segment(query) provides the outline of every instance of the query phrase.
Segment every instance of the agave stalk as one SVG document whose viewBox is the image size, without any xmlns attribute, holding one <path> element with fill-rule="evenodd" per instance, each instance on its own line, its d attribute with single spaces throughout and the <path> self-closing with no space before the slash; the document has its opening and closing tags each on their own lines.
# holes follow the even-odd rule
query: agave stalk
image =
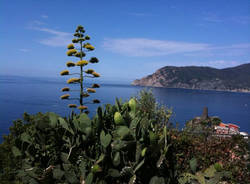
<svg viewBox="0 0 250 184">
<path fill-rule="evenodd" d="M 69 98 L 69 94 L 61 95 L 61 99 L 73 100 L 78 99 L 79 101 L 79 105 L 73 104 L 69 104 L 68 107 L 71 108 L 75 108 L 79 109 L 81 113 L 83 112 L 87 112 L 88 107 L 84 105 L 87 103 L 82 99 L 90 96 L 89 92 L 90 93 L 94 93 L 97 91 L 96 90 L 92 88 L 98 88 L 101 86 L 98 84 L 93 84 L 91 89 L 84 86 L 84 78 L 95 78 L 100 77 L 100 74 L 95 72 L 93 69 L 88 69 L 84 70 L 86 66 L 90 63 L 92 64 L 100 62 L 99 61 L 96 57 L 92 57 L 88 60 L 84 59 L 83 58 L 87 55 L 84 53 L 92 51 L 96 48 L 89 43 L 83 43 L 87 40 L 90 40 L 90 37 L 87 35 L 84 37 L 85 30 L 84 30 L 83 26 L 79 25 L 76 30 L 76 32 L 72 35 L 74 35 L 74 39 L 72 41 L 67 47 L 68 50 L 66 54 L 71 57 L 73 56 L 81 60 L 77 61 L 78 62 L 68 61 L 66 64 L 67 67 L 79 67 L 80 69 L 80 73 L 70 73 L 69 70 L 63 70 L 60 74 L 60 75 L 65 76 L 74 75 L 78 75 L 78 77 L 68 79 L 67 82 L 69 84 L 77 84 L 81 87 L 80 88 L 79 90 L 70 90 L 70 88 L 66 87 L 60 90 L 63 92 L 80 91 L 79 98 Z M 100 103 L 101 102 L 97 99 L 92 100 L 92 104 Z M 79 44 L 79 47 L 75 45 L 73 44 Z M 85 73 L 86 75 L 83 74 Z"/>
</svg>

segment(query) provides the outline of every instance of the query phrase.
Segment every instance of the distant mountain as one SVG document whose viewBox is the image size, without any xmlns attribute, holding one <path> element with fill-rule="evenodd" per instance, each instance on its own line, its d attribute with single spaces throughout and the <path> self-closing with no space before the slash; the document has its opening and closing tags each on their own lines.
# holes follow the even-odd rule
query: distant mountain
<svg viewBox="0 0 250 184">
<path fill-rule="evenodd" d="M 193 66 L 181 67 L 167 66 L 162 68 L 158 70 L 153 74 L 138 80 L 138 79 L 133 81 L 131 85 L 144 86 L 160 87 L 173 88 L 184 88 L 193 89 L 212 90 L 235 91 L 246 92 L 250 92 L 250 63 L 234 67 L 222 69 L 218 69 L 210 67 L 203 67 Z"/>
</svg>

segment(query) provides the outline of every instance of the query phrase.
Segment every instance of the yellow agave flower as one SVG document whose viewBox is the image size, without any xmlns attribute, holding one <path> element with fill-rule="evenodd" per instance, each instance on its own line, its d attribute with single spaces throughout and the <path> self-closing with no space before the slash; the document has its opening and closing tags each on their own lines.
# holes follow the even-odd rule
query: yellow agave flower
<svg viewBox="0 0 250 184">
<path fill-rule="evenodd" d="M 68 70 L 64 70 L 60 72 L 60 75 L 63 75 L 61 76 L 65 75 L 69 75 L 69 71 Z"/>
<path fill-rule="evenodd" d="M 87 88 L 87 91 L 90 93 L 95 93 L 97 91 L 95 89 L 91 88 Z"/>
<path fill-rule="evenodd" d="M 70 44 L 66 47 L 69 49 L 74 49 L 74 45 L 72 44 Z"/>
<path fill-rule="evenodd" d="M 87 93 L 82 93 L 83 98 L 84 97 L 86 97 L 91 96 Z"/>
<path fill-rule="evenodd" d="M 77 57 L 85 57 L 87 55 L 83 52 L 78 52 L 74 55 Z"/>
<path fill-rule="evenodd" d="M 69 87 L 65 87 L 61 89 L 62 92 L 66 91 L 70 91 L 70 88 Z"/>
<path fill-rule="evenodd" d="M 91 57 L 89 61 L 91 63 L 98 63 L 99 62 L 98 58 L 94 57 Z"/>
<path fill-rule="evenodd" d="M 67 99 L 71 96 L 69 94 L 65 94 L 60 97 L 62 99 Z"/>
<path fill-rule="evenodd" d="M 89 107 L 85 106 L 81 105 L 82 106 L 78 106 L 79 111 L 80 110 L 84 110 L 88 108 Z"/>
<path fill-rule="evenodd" d="M 81 25 L 78 25 L 77 30 L 83 30 L 85 28 Z"/>
<path fill-rule="evenodd" d="M 100 74 L 95 72 L 94 72 L 91 74 L 95 77 L 100 77 Z"/>
<path fill-rule="evenodd" d="M 85 37 L 85 40 L 90 40 L 90 38 L 87 34 Z"/>
<path fill-rule="evenodd" d="M 88 61 L 86 60 L 81 60 L 77 62 L 76 65 L 79 66 L 83 66 L 88 64 Z"/>
<path fill-rule="evenodd" d="M 71 61 L 70 61 L 66 63 L 66 66 L 69 67 L 74 67 L 75 65 L 75 63 Z"/>
<path fill-rule="evenodd" d="M 94 84 L 93 83 L 92 88 L 100 88 L 100 85 L 98 84 Z"/>
<path fill-rule="evenodd" d="M 68 104 L 68 107 L 71 108 L 76 108 L 78 106 L 75 104 Z"/>
<path fill-rule="evenodd" d="M 75 38 L 76 37 L 80 37 L 81 33 L 75 32 L 77 33 L 74 33 Z"/>
<path fill-rule="evenodd" d="M 77 53 L 77 50 L 75 49 L 71 49 L 67 51 L 67 55 L 70 56 L 71 56 L 76 53 Z"/>
<path fill-rule="evenodd" d="M 78 42 L 79 40 L 81 42 L 82 40 L 82 42 L 86 40 L 83 38 L 78 38 Z"/>
<path fill-rule="evenodd" d="M 73 40 L 72 38 L 72 43 L 78 43 L 78 40 L 74 38 Z"/>
<path fill-rule="evenodd" d="M 95 49 L 94 46 L 90 45 L 91 44 L 86 44 L 84 47 L 89 50 L 94 50 Z"/>
<path fill-rule="evenodd" d="M 93 103 L 96 103 L 94 104 L 99 103 L 100 103 L 100 100 L 96 99 L 93 99 Z"/>
<path fill-rule="evenodd" d="M 91 74 L 95 71 L 93 69 L 89 69 L 85 71 L 85 73 L 90 74 Z"/>
<path fill-rule="evenodd" d="M 79 82 L 80 82 L 80 78 L 72 78 L 68 80 L 67 81 L 68 84 Z"/>
</svg>

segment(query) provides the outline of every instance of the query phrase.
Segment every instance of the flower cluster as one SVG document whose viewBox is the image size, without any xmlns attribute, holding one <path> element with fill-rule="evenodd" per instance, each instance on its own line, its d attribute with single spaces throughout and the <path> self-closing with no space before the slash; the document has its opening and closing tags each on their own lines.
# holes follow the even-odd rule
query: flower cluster
<svg viewBox="0 0 250 184">
<path fill-rule="evenodd" d="M 79 25 L 76 29 L 74 35 L 73 33 L 74 38 L 72 39 L 72 43 L 68 44 L 67 47 L 67 53 L 66 51 L 67 56 L 71 56 L 75 57 L 79 59 L 78 61 L 68 61 L 66 64 L 67 67 L 73 67 L 78 66 L 80 70 L 80 73 L 70 73 L 69 70 L 64 70 L 59 74 L 63 76 L 70 75 L 78 75 L 78 77 L 68 79 L 67 82 L 69 84 L 75 84 L 79 85 L 80 89 L 80 94 L 79 98 L 69 98 L 70 96 L 69 94 L 65 94 L 61 96 L 61 99 L 79 100 L 79 106 L 75 104 L 68 104 L 69 109 L 70 108 L 76 108 L 80 110 L 80 112 L 84 112 L 87 113 L 87 111 L 88 107 L 84 105 L 88 103 L 96 104 L 101 102 L 97 99 L 92 100 L 92 102 L 87 102 L 83 101 L 83 98 L 89 97 L 90 93 L 94 93 L 97 91 L 93 88 L 99 88 L 100 86 L 101 85 L 95 83 L 90 86 L 85 86 L 83 82 L 85 77 L 89 77 L 94 78 L 100 77 L 100 74 L 96 72 L 92 69 L 85 69 L 89 63 L 94 64 L 94 63 L 98 63 L 99 61 L 96 57 L 92 57 L 89 59 L 82 59 L 87 56 L 86 55 L 87 52 L 93 51 L 96 47 L 85 41 L 90 40 L 90 36 L 86 35 L 84 35 L 85 31 L 83 26 Z M 65 87 L 60 90 L 64 92 L 70 91 L 70 87 Z M 84 72 L 87 75 L 83 75 Z"/>
</svg>

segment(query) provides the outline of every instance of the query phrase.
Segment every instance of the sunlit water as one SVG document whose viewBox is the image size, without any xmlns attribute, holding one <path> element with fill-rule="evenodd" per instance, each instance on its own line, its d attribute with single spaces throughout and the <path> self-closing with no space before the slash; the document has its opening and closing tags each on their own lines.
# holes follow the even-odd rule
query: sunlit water
<svg viewBox="0 0 250 184">
<path fill-rule="evenodd" d="M 159 104 L 163 104 L 172 109 L 174 113 L 172 119 L 172 123 L 175 125 L 177 121 L 181 128 L 186 122 L 196 116 L 200 116 L 202 112 L 203 107 L 207 105 L 210 116 L 218 116 L 222 119 L 224 123 L 234 123 L 240 126 L 240 131 L 250 132 L 250 94 L 244 93 L 221 92 L 215 91 L 188 90 L 184 89 L 175 89 L 153 88 L 153 92 Z M 10 77 L 0 76 L 0 135 L 8 134 L 8 128 L 12 125 L 12 121 L 22 117 L 23 112 L 27 112 L 30 114 L 34 114 L 38 112 L 46 112 L 51 111 L 61 115 L 62 116 L 68 116 L 70 109 L 66 106 L 74 101 L 60 100 L 62 93 L 60 89 L 65 86 L 65 83 L 56 79 L 53 80 L 42 78 Z M 102 103 L 99 105 L 108 104 L 115 104 L 115 97 L 122 98 L 123 100 L 127 100 L 131 97 L 137 95 L 138 93 L 144 87 L 139 87 L 127 85 L 122 85 L 102 84 L 95 94 L 91 95 L 94 98 L 100 99 Z M 91 105 L 89 105 L 91 113 L 90 116 L 94 115 L 98 105 Z M 78 96 L 78 91 L 70 93 L 74 96 Z M 0 142 L 3 140 L 0 137 Z"/>
</svg>

